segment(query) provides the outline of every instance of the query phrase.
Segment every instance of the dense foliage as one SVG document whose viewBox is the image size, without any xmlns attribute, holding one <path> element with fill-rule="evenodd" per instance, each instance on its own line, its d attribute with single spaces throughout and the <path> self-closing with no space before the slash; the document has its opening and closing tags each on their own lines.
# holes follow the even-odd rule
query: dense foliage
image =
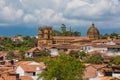
<svg viewBox="0 0 120 80">
<path fill-rule="evenodd" d="M 119 65 L 120 67 L 120 56 L 118 56 L 114 58 L 113 57 L 112 64 Z"/>
<path fill-rule="evenodd" d="M 88 63 L 95 64 L 102 64 L 103 63 L 103 59 L 101 55 L 99 54 L 94 54 L 92 55 L 88 58 L 86 62 Z"/>
<path fill-rule="evenodd" d="M 53 30 L 53 36 L 80 36 L 82 34 L 80 32 L 76 31 L 72 31 L 71 28 L 68 32 L 66 29 L 66 25 L 64 24 L 62 24 L 61 27 L 61 31 L 55 30 Z"/>
<path fill-rule="evenodd" d="M 12 52 L 8 52 L 8 54 L 6 56 L 7 59 L 10 60 L 15 58 L 15 56 L 14 52 L 10 51 Z"/>
<path fill-rule="evenodd" d="M 84 60 L 82 59 L 88 55 L 83 51 L 77 51 L 71 50 L 73 51 L 70 51 L 69 55 L 74 58 L 79 58 L 80 60 Z"/>
<path fill-rule="evenodd" d="M 49 58 L 49 59 L 46 64 L 47 66 L 47 70 L 43 71 L 40 75 L 40 77 L 44 77 L 45 79 L 46 80 L 82 80 L 82 76 L 84 68 L 83 63 L 78 60 L 80 59 L 76 59 L 70 56 L 65 55 L 61 55 L 57 58 Z"/>
<path fill-rule="evenodd" d="M 20 40 L 14 41 L 12 41 L 11 38 L 7 37 L 0 38 L 0 51 L 11 50 L 26 50 L 36 46 L 37 44 L 37 39 L 35 37 L 31 37 L 28 36 L 24 37 L 23 36 L 23 41 L 18 41 Z"/>
<path fill-rule="evenodd" d="M 109 34 L 105 33 L 107 34 L 101 35 L 101 39 L 105 39 L 109 38 L 114 39 L 120 39 L 120 37 L 118 33 L 112 32 L 114 33 Z"/>
</svg>

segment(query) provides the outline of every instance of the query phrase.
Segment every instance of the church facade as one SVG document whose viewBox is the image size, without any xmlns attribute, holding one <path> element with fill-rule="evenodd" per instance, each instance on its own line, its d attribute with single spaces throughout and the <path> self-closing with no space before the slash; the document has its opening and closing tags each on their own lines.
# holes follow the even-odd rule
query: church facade
<svg viewBox="0 0 120 80">
<path fill-rule="evenodd" d="M 53 40 L 52 31 L 52 27 L 50 26 L 46 26 L 43 28 L 39 28 L 38 33 L 38 46 L 43 45 L 53 44 Z"/>
<path fill-rule="evenodd" d="M 42 28 L 41 26 L 38 30 L 38 46 L 43 46 L 57 44 L 83 44 L 88 43 L 92 40 L 98 40 L 100 36 L 99 30 L 95 27 L 94 23 L 93 22 L 90 28 L 89 28 L 87 32 L 87 36 L 83 37 L 73 36 L 53 36 L 52 33 L 52 27 L 50 26 L 46 26 Z"/>
</svg>

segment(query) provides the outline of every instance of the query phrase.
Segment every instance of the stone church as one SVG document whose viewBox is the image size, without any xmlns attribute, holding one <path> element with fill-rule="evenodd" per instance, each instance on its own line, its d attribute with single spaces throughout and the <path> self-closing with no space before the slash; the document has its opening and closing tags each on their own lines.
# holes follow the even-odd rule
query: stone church
<svg viewBox="0 0 120 80">
<path fill-rule="evenodd" d="M 100 37 L 100 32 L 99 31 L 95 26 L 93 22 L 91 26 L 88 30 L 87 33 L 87 35 L 83 37 L 78 36 L 80 37 L 76 36 L 53 36 L 52 33 L 52 27 L 50 26 L 46 26 L 42 28 L 41 26 L 38 30 L 38 46 L 45 46 L 50 45 L 65 44 L 82 44 L 89 43 L 93 40 L 98 40 Z"/>
</svg>

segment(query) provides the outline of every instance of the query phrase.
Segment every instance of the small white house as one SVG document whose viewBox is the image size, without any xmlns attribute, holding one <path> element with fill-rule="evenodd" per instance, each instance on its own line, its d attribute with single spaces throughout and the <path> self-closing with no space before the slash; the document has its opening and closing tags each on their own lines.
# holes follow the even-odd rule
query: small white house
<svg viewBox="0 0 120 80">
<path fill-rule="evenodd" d="M 41 50 L 37 47 L 33 48 L 29 49 L 31 50 L 26 51 L 25 56 L 26 57 L 34 57 L 36 53 L 39 53 L 40 51 Z"/>
<path fill-rule="evenodd" d="M 21 64 L 16 67 L 16 73 L 17 73 L 21 76 L 30 76 L 34 79 L 32 80 L 37 80 L 38 76 L 38 74 L 40 74 L 45 68 L 46 70 L 46 67 L 44 63 L 42 62 L 38 63 L 33 61 L 34 62 L 31 62 L 24 64 L 24 61 L 22 65 L 22 63 L 19 63 Z"/>
<path fill-rule="evenodd" d="M 107 45 L 102 45 L 92 44 L 80 45 L 79 49 L 84 51 L 87 52 L 100 51 L 98 52 L 106 53 L 106 55 L 111 56 L 115 56 L 120 55 L 120 45 L 110 45 L 110 42 L 109 45 L 105 44 Z M 113 44 L 112 41 L 111 44 Z"/>
<path fill-rule="evenodd" d="M 98 51 L 102 52 L 106 52 L 108 50 L 107 47 L 98 45 L 94 45 L 92 44 L 90 45 L 86 45 L 80 46 L 80 50 L 82 50 L 86 52 Z"/>
<path fill-rule="evenodd" d="M 107 40 L 104 39 L 100 40 L 96 40 L 92 41 L 93 44 L 100 45 L 115 45 L 117 44 L 113 41 L 111 40 Z"/>
<path fill-rule="evenodd" d="M 58 56 L 59 54 L 57 49 L 50 49 L 50 55 L 53 56 Z"/>
</svg>

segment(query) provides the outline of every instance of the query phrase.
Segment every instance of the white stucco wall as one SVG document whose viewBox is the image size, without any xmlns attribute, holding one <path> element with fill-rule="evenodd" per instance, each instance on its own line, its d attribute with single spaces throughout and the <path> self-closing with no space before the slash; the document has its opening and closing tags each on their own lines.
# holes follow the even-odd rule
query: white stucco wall
<svg viewBox="0 0 120 80">
<path fill-rule="evenodd" d="M 16 69 L 16 74 L 17 72 L 20 76 L 24 76 L 24 74 L 25 76 L 24 71 L 21 67 L 22 66 L 18 66 Z"/>
<path fill-rule="evenodd" d="M 93 48 L 93 51 L 99 51 L 103 52 L 109 50 L 106 48 Z"/>
<path fill-rule="evenodd" d="M 113 73 L 112 76 L 115 77 L 120 78 L 120 73 Z"/>
<path fill-rule="evenodd" d="M 100 80 L 102 79 L 96 78 L 89 78 L 89 80 Z"/>
<path fill-rule="evenodd" d="M 116 45 L 116 43 L 112 41 L 105 43 L 108 45 Z"/>
<path fill-rule="evenodd" d="M 25 53 L 25 57 L 32 57 L 33 55 L 33 53 L 29 53 L 29 56 L 28 53 Z"/>
<path fill-rule="evenodd" d="M 56 49 L 50 49 L 50 54 L 52 55 L 56 55 L 54 56 L 59 55 L 58 50 Z"/>
<path fill-rule="evenodd" d="M 92 51 L 93 49 L 93 47 L 91 46 L 82 46 L 78 49 L 85 51 L 86 52 Z"/>
<path fill-rule="evenodd" d="M 97 76 L 104 76 L 104 74 L 98 71 L 97 72 Z"/>
<path fill-rule="evenodd" d="M 105 52 L 109 49 L 105 48 L 100 48 L 89 46 L 86 46 L 82 47 L 83 50 L 87 52 L 98 51 Z"/>
<path fill-rule="evenodd" d="M 116 45 L 116 43 L 112 41 L 108 41 L 110 42 L 101 42 L 95 43 L 98 45 Z"/>
<path fill-rule="evenodd" d="M 38 70 L 37 69 L 36 74 L 40 74 L 42 71 L 43 70 Z"/>
</svg>

